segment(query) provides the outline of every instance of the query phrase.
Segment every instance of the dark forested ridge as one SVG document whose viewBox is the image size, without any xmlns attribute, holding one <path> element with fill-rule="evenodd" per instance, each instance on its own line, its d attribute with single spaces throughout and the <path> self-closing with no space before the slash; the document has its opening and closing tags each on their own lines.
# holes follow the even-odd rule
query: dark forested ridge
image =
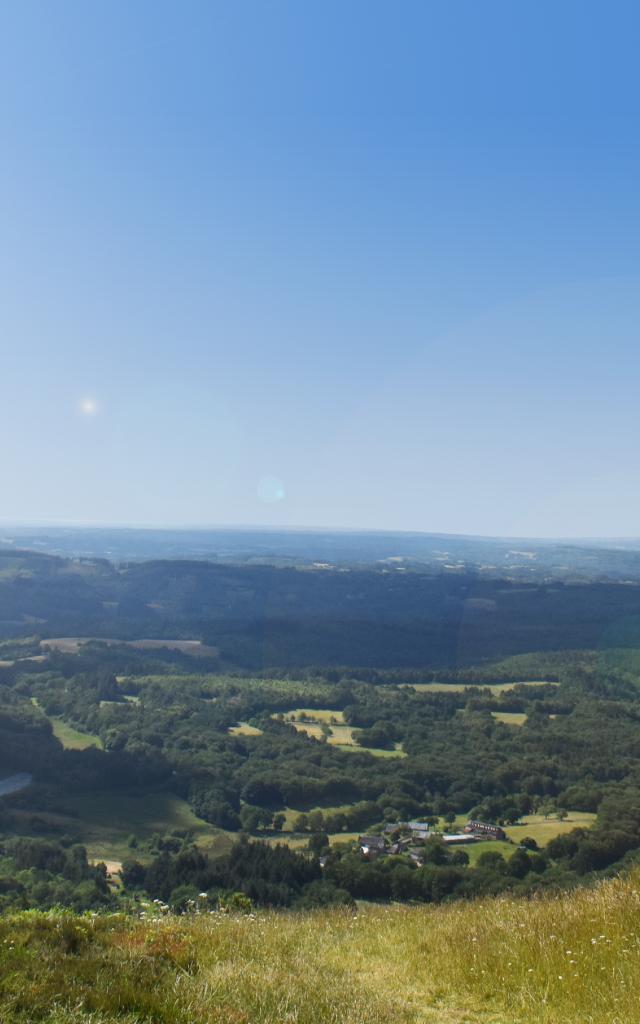
<svg viewBox="0 0 640 1024">
<path fill-rule="evenodd" d="M 534 583 L 484 577 L 477 572 L 407 571 L 386 568 L 314 570 L 265 566 L 233 566 L 194 561 L 139 562 L 117 567 L 105 560 L 63 559 L 36 553 L 0 550 L 0 636 L 8 637 L 36 632 L 45 637 L 74 635 L 134 639 L 144 636 L 197 638 L 219 649 L 223 663 L 253 669 L 277 665 L 447 666 L 453 667 L 526 651 L 631 646 L 640 636 L 640 583 L 584 582 L 570 584 L 557 581 Z"/>
</svg>

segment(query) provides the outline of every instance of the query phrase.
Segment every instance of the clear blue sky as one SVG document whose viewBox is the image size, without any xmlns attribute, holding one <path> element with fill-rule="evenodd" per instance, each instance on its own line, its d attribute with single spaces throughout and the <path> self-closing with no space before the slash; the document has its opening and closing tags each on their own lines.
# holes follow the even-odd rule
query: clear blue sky
<svg viewBox="0 0 640 1024">
<path fill-rule="evenodd" d="M 579 2 L 278 2 L 35 2 L 20 0 L 0 10 L 0 355 L 2 456 L 0 519 L 165 524 L 265 524 L 366 527 L 521 535 L 638 535 L 640 531 L 640 68 L 637 57 L 638 4 Z"/>
</svg>

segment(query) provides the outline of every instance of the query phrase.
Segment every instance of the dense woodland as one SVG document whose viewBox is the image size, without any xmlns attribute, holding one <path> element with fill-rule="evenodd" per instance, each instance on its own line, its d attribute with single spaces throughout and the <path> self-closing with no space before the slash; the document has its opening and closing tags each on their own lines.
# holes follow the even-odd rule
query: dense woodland
<svg viewBox="0 0 640 1024">
<path fill-rule="evenodd" d="M 640 645 L 640 582 L 578 582 L 571 584 L 554 579 L 539 584 L 484 576 L 480 571 L 408 570 L 384 567 L 318 570 L 290 567 L 220 565 L 202 561 L 139 562 L 116 567 L 105 560 L 72 560 L 0 549 L 0 636 L 30 635 L 36 623 L 42 636 L 90 636 L 127 639 L 146 637 L 195 637 L 218 649 L 221 667 L 252 671 L 276 667 L 353 666 L 376 668 L 459 668 L 531 651 L 632 647 Z"/>
</svg>

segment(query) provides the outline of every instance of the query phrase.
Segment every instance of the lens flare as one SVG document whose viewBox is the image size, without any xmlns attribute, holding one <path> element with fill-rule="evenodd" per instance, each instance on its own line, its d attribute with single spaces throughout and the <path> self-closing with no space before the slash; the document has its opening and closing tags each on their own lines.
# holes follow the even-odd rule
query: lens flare
<svg viewBox="0 0 640 1024">
<path fill-rule="evenodd" d="M 274 476 L 266 476 L 261 479 L 258 484 L 257 491 L 259 499 L 263 502 L 269 504 L 277 503 L 285 498 L 285 491 L 284 486 L 281 480 Z"/>
</svg>

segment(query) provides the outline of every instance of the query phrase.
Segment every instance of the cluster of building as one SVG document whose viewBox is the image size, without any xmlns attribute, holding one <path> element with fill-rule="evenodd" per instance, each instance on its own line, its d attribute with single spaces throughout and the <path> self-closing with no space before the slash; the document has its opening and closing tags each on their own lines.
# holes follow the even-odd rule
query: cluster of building
<svg viewBox="0 0 640 1024">
<path fill-rule="evenodd" d="M 469 844 L 485 839 L 503 840 L 507 838 L 505 831 L 498 825 L 470 819 L 462 832 L 452 833 L 441 833 L 431 828 L 428 823 L 417 821 L 399 822 L 385 826 L 383 835 L 363 835 L 359 837 L 358 844 L 363 855 L 369 859 L 390 854 L 409 853 L 415 860 L 419 859 L 419 853 L 410 849 L 415 841 L 424 841 L 433 836 L 438 836 L 446 846 L 453 846 Z"/>
</svg>

